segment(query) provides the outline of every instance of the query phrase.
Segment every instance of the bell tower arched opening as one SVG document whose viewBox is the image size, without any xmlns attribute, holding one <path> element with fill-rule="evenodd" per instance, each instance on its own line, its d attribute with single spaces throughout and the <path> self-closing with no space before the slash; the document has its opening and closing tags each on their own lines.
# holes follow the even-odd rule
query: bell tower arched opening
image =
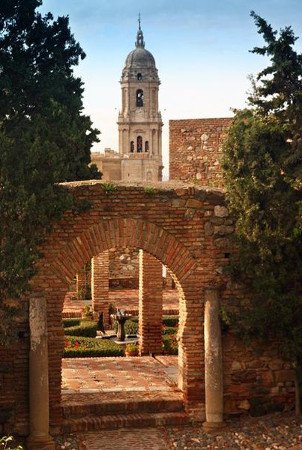
<svg viewBox="0 0 302 450">
<path fill-rule="evenodd" d="M 142 89 L 138 89 L 136 92 L 136 106 L 139 107 L 143 107 L 144 105 L 144 93 Z"/>
<path fill-rule="evenodd" d="M 143 141 L 142 136 L 138 136 L 137 139 L 137 153 L 141 153 L 143 149 Z"/>
</svg>

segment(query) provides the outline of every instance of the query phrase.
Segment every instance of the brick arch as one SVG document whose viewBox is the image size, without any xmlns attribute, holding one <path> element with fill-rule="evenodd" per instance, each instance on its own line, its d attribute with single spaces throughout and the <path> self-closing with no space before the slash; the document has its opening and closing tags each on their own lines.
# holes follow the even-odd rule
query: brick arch
<svg viewBox="0 0 302 450">
<path fill-rule="evenodd" d="M 63 331 L 61 323 L 64 296 L 68 285 L 72 280 L 77 272 L 94 256 L 114 247 L 130 246 L 142 249 L 155 257 L 169 268 L 176 276 L 180 302 L 180 316 L 179 331 L 182 360 L 188 360 L 187 355 L 192 343 L 189 330 L 192 317 L 187 312 L 187 308 L 190 304 L 195 309 L 194 303 L 199 295 L 194 278 L 196 263 L 189 250 L 165 229 L 151 222 L 141 219 L 120 218 L 107 220 L 103 219 L 89 226 L 77 236 L 74 232 L 69 240 L 52 239 L 50 244 L 43 246 L 44 257 L 39 261 L 39 270 L 34 280 L 32 295 L 38 297 L 42 294 L 46 298 L 49 335 L 48 339 L 49 367 L 49 374 L 50 424 L 54 427 L 60 426 L 62 422 L 62 414 L 60 405 L 61 393 L 61 361 L 63 346 Z M 188 396 L 187 366 L 180 365 L 179 385 L 183 390 L 185 400 Z"/>
<path fill-rule="evenodd" d="M 47 271 L 52 270 L 55 275 L 62 281 L 66 283 L 70 283 L 74 276 L 83 266 L 88 261 L 94 256 L 114 247 L 122 247 L 129 246 L 142 249 L 154 256 L 171 270 L 175 275 L 180 283 L 186 279 L 194 270 L 196 266 L 195 262 L 189 251 L 171 234 L 164 229 L 150 222 L 138 219 L 123 219 L 104 220 L 92 226 L 62 246 L 58 250 L 55 257 L 47 263 Z"/>
<path fill-rule="evenodd" d="M 61 393 L 61 364 L 63 345 L 62 312 L 64 295 L 70 282 L 83 265 L 93 257 L 111 248 L 129 246 L 141 249 L 155 257 L 169 268 L 175 275 L 181 289 L 179 305 L 180 316 L 178 337 L 179 341 L 179 386 L 182 390 L 187 411 L 193 414 L 204 414 L 204 358 L 203 332 L 204 286 L 220 278 L 219 270 L 223 256 L 223 250 L 215 246 L 213 235 L 219 232 L 220 238 L 224 230 L 216 224 L 224 220 L 214 216 L 214 207 L 224 201 L 219 193 L 202 190 L 197 192 L 191 187 L 160 189 L 149 195 L 144 186 L 117 186 L 114 191 L 106 191 L 102 184 L 94 182 L 80 184 L 67 183 L 66 187 L 77 198 L 89 201 L 91 209 L 79 213 L 67 212 L 42 246 L 41 251 L 44 255 L 37 264 L 37 274 L 32 280 L 32 289 L 29 300 L 33 311 L 44 308 L 47 314 L 47 333 L 44 337 L 48 345 L 49 398 L 44 399 L 46 410 L 49 399 L 50 426 L 58 428 L 62 423 L 62 413 L 60 405 Z M 39 375 L 38 370 L 29 372 L 34 375 Z"/>
</svg>

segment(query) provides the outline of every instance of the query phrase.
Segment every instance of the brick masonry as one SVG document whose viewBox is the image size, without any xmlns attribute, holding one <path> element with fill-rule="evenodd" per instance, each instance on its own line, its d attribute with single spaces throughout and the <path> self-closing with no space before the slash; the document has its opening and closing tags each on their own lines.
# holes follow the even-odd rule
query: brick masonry
<svg viewBox="0 0 302 450">
<path fill-rule="evenodd" d="M 76 290 L 78 299 L 82 299 L 81 300 L 85 298 L 86 289 L 87 281 L 87 275 L 85 269 L 86 268 L 81 268 L 81 269 L 76 275 Z"/>
<path fill-rule="evenodd" d="M 103 313 L 103 318 L 105 326 L 108 326 L 109 322 L 109 251 L 105 251 L 100 254 L 92 258 L 91 273 L 91 286 L 92 306 L 94 314 L 97 319 L 99 313 Z"/>
<path fill-rule="evenodd" d="M 170 163 L 170 179 L 189 181 L 203 185 L 219 187 L 223 187 L 223 179 L 220 164 L 220 160 L 222 153 L 222 144 L 227 131 L 232 122 L 232 118 L 215 118 L 211 119 L 169 120 L 169 131 L 170 141 L 169 145 Z"/>
<path fill-rule="evenodd" d="M 163 304 L 162 268 L 161 262 L 148 253 L 144 252 L 140 249 L 139 253 L 140 269 L 139 302 L 139 324 L 140 346 L 140 354 L 160 354 L 162 350 L 162 326 Z"/>
<path fill-rule="evenodd" d="M 32 280 L 31 298 L 46 298 L 48 311 L 50 419 L 52 433 L 58 431 L 62 424 L 61 393 L 61 362 L 63 347 L 62 311 L 64 297 L 73 278 L 91 258 L 111 248 L 130 247 L 144 250 L 166 265 L 174 275 L 179 295 L 179 355 L 178 359 L 179 385 L 183 390 L 186 410 L 191 413 L 201 411 L 204 405 L 204 364 L 203 319 L 204 315 L 203 296 L 204 288 L 210 285 L 225 288 L 222 298 L 222 306 L 231 307 L 236 290 L 222 275 L 223 266 L 227 264 L 229 255 L 233 250 L 231 238 L 234 228 L 225 205 L 224 190 L 169 182 L 154 184 L 154 191 L 146 190 L 144 184 L 116 184 L 116 189 L 108 192 L 101 181 L 62 184 L 66 189 L 79 200 L 89 200 L 91 207 L 88 211 L 80 213 L 66 212 L 62 220 L 54 225 L 53 232 L 41 248 L 44 257 L 38 262 L 36 275 Z M 284 403 L 293 401 L 293 375 L 291 370 L 277 355 L 271 344 L 261 351 L 259 346 L 247 348 L 230 335 L 223 341 L 224 363 L 224 390 L 228 412 L 238 412 L 246 410 L 253 397 Z M 0 431 L 27 434 L 29 421 L 28 400 L 28 324 L 25 319 L 17 325 L 17 332 L 21 332 L 19 345 L 10 351 L 0 349 L 1 364 L 0 371 L 0 407 L 6 407 L 10 412 L 9 418 L 1 417 Z M 27 301 L 26 297 L 21 303 L 26 307 Z"/>
</svg>

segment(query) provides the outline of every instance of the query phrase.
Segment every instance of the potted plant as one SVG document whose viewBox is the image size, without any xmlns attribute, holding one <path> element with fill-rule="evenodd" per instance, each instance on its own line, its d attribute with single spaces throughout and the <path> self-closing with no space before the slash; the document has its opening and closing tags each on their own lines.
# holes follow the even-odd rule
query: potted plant
<svg viewBox="0 0 302 450">
<path fill-rule="evenodd" d="M 139 354 L 139 348 L 137 344 L 133 343 L 128 343 L 130 344 L 126 344 L 125 351 L 125 356 L 138 356 Z"/>
</svg>

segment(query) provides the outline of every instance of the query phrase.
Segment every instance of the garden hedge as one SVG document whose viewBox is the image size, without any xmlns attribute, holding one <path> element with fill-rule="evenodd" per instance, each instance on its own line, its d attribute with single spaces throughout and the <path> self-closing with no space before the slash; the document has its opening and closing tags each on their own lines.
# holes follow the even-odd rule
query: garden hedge
<svg viewBox="0 0 302 450">
<path fill-rule="evenodd" d="M 163 335 L 163 350 L 164 354 L 175 355 L 179 354 L 178 353 L 178 343 L 176 339 L 176 335 L 174 334 L 169 334 L 167 335 Z"/>
<path fill-rule="evenodd" d="M 178 326 L 178 316 L 176 315 L 164 315 L 163 318 L 163 324 L 168 327 L 174 327 Z"/>
<path fill-rule="evenodd" d="M 81 319 L 79 318 L 65 318 L 67 319 L 63 319 L 63 327 L 66 328 L 67 328 L 75 326 L 80 325 Z"/>
<path fill-rule="evenodd" d="M 96 339 L 92 338 L 67 336 L 65 338 L 64 357 L 72 358 L 87 357 L 99 357 L 120 356 L 124 356 L 124 346 L 117 344 L 110 340 L 104 339 Z"/>
<path fill-rule="evenodd" d="M 64 331 L 65 335 L 72 336 L 95 337 L 96 337 L 97 333 L 97 323 L 94 321 L 90 321 L 82 320 L 84 321 L 80 321 L 80 324 L 75 326 L 71 326 L 67 328 L 64 329 Z"/>
</svg>

